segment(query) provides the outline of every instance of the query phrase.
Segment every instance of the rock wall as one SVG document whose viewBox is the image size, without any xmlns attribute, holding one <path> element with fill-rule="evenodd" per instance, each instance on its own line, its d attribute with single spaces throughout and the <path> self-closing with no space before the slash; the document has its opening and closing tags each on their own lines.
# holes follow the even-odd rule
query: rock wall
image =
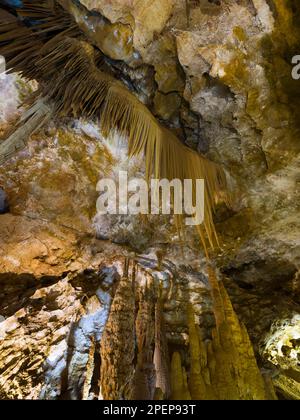
<svg viewBox="0 0 300 420">
<path fill-rule="evenodd" d="M 299 103 L 300 83 L 291 78 L 291 57 L 299 52 L 299 6 L 296 1 L 230 0 L 217 2 L 182 0 L 99 0 L 81 2 L 104 15 L 108 20 L 97 36 L 97 44 L 114 62 L 122 77 L 132 82 L 141 98 L 163 124 L 172 128 L 185 143 L 225 167 L 235 197 L 233 209 L 218 207 L 215 219 L 221 245 L 212 255 L 240 321 L 245 322 L 260 365 L 270 385 L 271 378 L 280 396 L 299 399 L 299 308 L 300 304 L 299 261 L 300 256 L 299 195 L 299 126 L 297 112 Z M 196 236 L 191 233 L 183 247 L 167 220 L 145 224 L 143 220 L 121 218 L 96 220 L 97 181 L 104 175 L 130 164 L 123 155 L 118 155 L 115 146 L 100 136 L 98 125 L 91 121 L 53 120 L 30 138 L 27 148 L 0 168 L 0 186 L 7 195 L 10 214 L 0 215 L 0 276 L 1 398 L 93 399 L 110 395 L 132 397 L 134 386 L 124 382 L 124 368 L 132 380 L 150 383 L 153 367 L 143 345 L 140 351 L 143 363 L 136 367 L 131 363 L 136 354 L 129 337 L 118 343 L 118 338 L 124 331 L 130 335 L 129 320 L 133 325 L 137 320 L 129 310 L 128 324 L 116 329 L 115 318 L 125 301 L 118 302 L 118 286 L 131 291 L 122 283 L 124 258 L 143 257 L 143 270 L 163 282 L 163 293 L 167 297 L 162 309 L 170 359 L 171 383 L 182 383 L 182 388 L 173 390 L 174 396 L 187 397 L 192 393 L 188 383 L 191 373 L 189 341 L 193 327 L 187 316 L 187 305 L 192 302 L 197 326 L 204 341 L 211 340 L 216 324 L 204 258 Z M 5 137 L 19 113 L 17 106 L 35 87 L 17 77 L 2 75 L 0 79 L 0 141 Z M 121 352 L 124 344 L 128 346 L 128 362 L 125 367 L 111 359 L 111 349 Z M 141 305 L 141 316 L 155 310 Z M 113 384 L 107 383 L 108 373 L 117 377 Z M 268 386 L 268 398 L 274 398 L 273 390 Z M 132 174 L 139 164 L 130 162 Z M 89 17 L 100 26 L 101 18 Z M 108 319 L 106 335 L 100 340 Z M 155 328 L 142 321 L 143 328 Z M 149 386 L 142 389 L 149 396 Z M 91 36 L 87 26 L 81 28 Z M 128 294 L 132 307 L 134 298 Z"/>
</svg>

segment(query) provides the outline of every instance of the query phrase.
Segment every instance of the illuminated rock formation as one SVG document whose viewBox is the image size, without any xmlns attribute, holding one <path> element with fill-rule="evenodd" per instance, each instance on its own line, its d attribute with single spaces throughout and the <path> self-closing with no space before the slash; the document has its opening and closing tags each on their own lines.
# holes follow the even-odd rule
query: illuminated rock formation
<svg viewBox="0 0 300 420">
<path fill-rule="evenodd" d="M 70 85 L 78 82 L 77 97 L 87 100 L 89 93 L 81 85 L 92 66 L 94 76 L 101 66 L 139 98 L 160 125 L 172 131 L 181 142 L 176 153 L 179 171 L 184 166 L 191 169 L 180 152 L 183 144 L 223 167 L 233 194 L 233 209 L 225 209 L 222 190 L 218 197 L 213 218 L 221 247 L 209 252 L 215 269 L 208 272 L 198 235 L 191 229 L 181 238 L 169 219 L 152 219 L 147 225 L 142 217 L 96 217 L 97 185 L 99 179 L 128 168 L 130 175 L 142 170 L 140 161 L 127 159 L 128 149 L 119 138 L 105 139 L 101 134 L 98 120 L 91 119 L 92 112 L 83 119 L 80 107 L 75 106 L 77 119 L 51 115 L 52 109 L 39 108 L 46 124 L 30 136 L 23 151 L 13 149 L 0 169 L 0 186 L 8 198 L 9 212 L 0 217 L 0 398 L 96 400 L 100 398 L 153 399 L 299 399 L 299 315 L 300 311 L 299 240 L 299 113 L 300 83 L 291 77 L 292 57 L 299 54 L 299 0 L 263 0 L 190 1 L 180 0 L 82 0 L 92 13 L 80 8 L 77 1 L 57 0 L 78 24 L 85 43 L 76 42 L 71 49 L 85 69 L 80 78 L 76 66 Z M 31 94 L 37 92 L 37 82 L 30 83 L 18 74 L 0 74 L 0 150 L 7 152 L 3 140 L 13 132 L 21 113 L 28 109 Z M 55 74 L 46 80 L 53 89 L 61 89 L 57 100 L 65 90 L 58 80 L 64 68 L 55 64 L 51 68 Z M 62 13 L 57 29 L 71 29 L 67 34 L 78 37 L 69 17 Z M 0 13 L 0 21 L 7 23 L 15 14 L 7 14 L 7 9 Z M 23 35 L 14 33 L 17 48 L 25 46 Z M 32 71 L 32 61 L 25 53 L 22 57 Z M 138 123 L 131 132 L 133 139 L 141 129 Z M 47 53 L 44 57 L 42 77 L 49 61 Z M 98 61 L 100 48 L 105 62 Z M 91 44 L 96 52 L 91 62 Z M 42 42 L 49 38 L 43 30 Z M 95 79 L 88 77 L 90 88 Z"/>
<path fill-rule="evenodd" d="M 134 284 L 135 280 L 134 273 L 128 270 L 134 270 L 134 267 L 129 267 L 129 262 L 126 258 L 124 272 L 117 289 L 112 305 L 101 343 L 101 394 L 103 399 L 116 400 L 130 398 L 132 387 L 134 372 L 135 342 L 135 305 Z"/>
<path fill-rule="evenodd" d="M 199 327 L 195 323 L 195 317 L 192 305 L 188 305 L 189 345 L 189 361 L 190 365 L 189 378 L 189 389 L 193 400 L 260 400 L 275 399 L 275 394 L 271 384 L 265 382 L 257 364 L 251 343 L 245 326 L 240 323 L 233 309 L 227 293 L 222 283 L 218 281 L 214 270 L 209 266 L 209 276 L 213 301 L 213 308 L 217 327 L 212 332 L 212 339 L 204 343 Z M 172 364 L 172 377 L 178 379 L 172 381 L 173 386 L 172 399 L 182 399 L 186 392 L 183 385 L 181 360 L 179 353 L 174 353 Z"/>
</svg>

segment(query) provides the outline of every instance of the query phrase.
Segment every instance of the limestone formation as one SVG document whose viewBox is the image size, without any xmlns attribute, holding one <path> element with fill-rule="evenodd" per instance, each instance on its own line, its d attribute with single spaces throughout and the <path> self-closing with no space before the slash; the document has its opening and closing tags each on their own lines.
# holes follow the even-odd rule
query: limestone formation
<svg viewBox="0 0 300 420">
<path fill-rule="evenodd" d="M 34 2 L 47 20 L 40 36 L 33 41 L 31 23 L 20 28 L 13 5 L 0 7 L 0 54 L 6 55 L 6 63 L 26 73 L 6 73 L 0 56 L 0 156 L 0 220 L 0 399 L 97 400 L 101 399 L 180 400 L 257 400 L 300 399 L 299 353 L 300 327 L 299 121 L 300 81 L 292 78 L 292 57 L 300 54 L 300 6 L 297 0 L 188 1 L 184 0 L 59 0 L 51 1 Z M 180 176 L 183 170 L 193 177 L 203 169 L 209 184 L 209 203 L 206 230 L 179 229 L 172 217 L 117 215 L 113 216 L 97 214 L 98 180 L 108 177 L 116 180 L 119 170 L 127 170 L 131 177 L 144 177 L 156 162 L 155 173 Z M 210 168 L 223 168 L 207 176 L 206 161 L 214 162 Z M 145 148 L 147 160 L 134 153 Z M 57 37 L 65 42 L 53 42 L 53 24 Z M 27 52 L 41 53 L 38 60 Z M 200 242 L 207 244 L 206 255 Z M 119 132 L 109 133 L 114 126 Z M 158 154 L 158 145 L 165 149 Z"/>
<path fill-rule="evenodd" d="M 126 258 L 125 263 L 124 273 L 116 292 L 101 343 L 101 394 L 104 399 L 118 400 L 129 398 L 132 391 L 132 385 L 134 378 L 135 336 L 135 308 L 134 283 L 135 281 L 134 274 L 129 272 L 129 262 Z"/>
<path fill-rule="evenodd" d="M 212 332 L 212 339 L 204 342 L 199 327 L 195 322 L 195 316 L 192 305 L 188 304 L 189 346 L 189 361 L 190 367 L 188 388 L 192 399 L 197 400 L 259 400 L 276 399 L 272 383 L 265 381 L 258 367 L 253 350 L 246 328 L 239 321 L 233 309 L 224 286 L 219 282 L 213 269 L 209 267 L 209 276 L 213 299 L 213 305 L 216 322 L 216 327 Z M 172 361 L 172 393 L 173 399 L 185 399 L 186 391 L 184 384 L 184 376 L 179 353 L 174 353 Z"/>
</svg>

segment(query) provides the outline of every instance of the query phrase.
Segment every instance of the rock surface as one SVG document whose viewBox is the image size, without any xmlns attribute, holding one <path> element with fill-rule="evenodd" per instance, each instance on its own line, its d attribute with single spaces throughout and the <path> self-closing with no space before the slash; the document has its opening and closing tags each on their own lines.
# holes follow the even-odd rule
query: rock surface
<svg viewBox="0 0 300 420">
<path fill-rule="evenodd" d="M 215 220 L 222 247 L 213 256 L 240 320 L 246 325 L 261 367 L 267 371 L 280 395 L 286 398 L 300 399 L 299 355 L 300 265 L 299 127 L 298 118 L 300 83 L 292 79 L 290 59 L 297 51 L 299 43 L 299 5 L 294 2 L 294 18 L 287 2 L 258 0 L 221 1 L 219 5 L 207 1 L 161 0 L 105 0 L 87 1 L 81 2 L 101 12 L 119 29 L 118 48 L 114 49 L 112 58 L 125 60 L 142 96 L 158 118 L 177 131 L 182 140 L 223 165 L 230 177 L 234 198 L 233 210 L 218 208 Z M 172 363 L 178 375 L 178 366 L 189 366 L 189 327 L 186 306 L 191 301 L 202 336 L 208 341 L 215 324 L 204 259 L 194 235 L 190 235 L 183 249 L 167 221 L 151 221 L 147 224 L 135 218 L 100 218 L 96 217 L 97 183 L 99 179 L 129 165 L 134 174 L 140 163 L 125 160 L 126 149 L 119 156 L 114 145 L 100 136 L 97 124 L 90 121 L 54 121 L 30 138 L 28 147 L 0 169 L 0 184 L 8 198 L 10 214 L 0 215 L 0 340 L 1 398 L 94 399 L 108 391 L 105 382 L 100 383 L 100 342 L 118 282 L 123 275 L 124 257 L 141 255 L 143 269 L 163 282 L 165 327 L 170 353 L 176 355 Z M 0 142 L 18 115 L 20 100 L 34 88 L 17 77 L 1 74 L 0 79 Z M 123 380 L 112 392 L 128 395 Z M 101 351 L 107 356 L 114 347 L 110 340 Z M 137 56 L 137 62 L 126 61 L 133 50 Z M 113 365 L 114 372 L 122 372 L 123 366 Z M 115 325 L 110 318 L 109 327 L 115 334 Z M 186 379 L 181 367 L 180 376 L 183 385 Z M 146 374 L 151 378 L 151 365 Z"/>
</svg>

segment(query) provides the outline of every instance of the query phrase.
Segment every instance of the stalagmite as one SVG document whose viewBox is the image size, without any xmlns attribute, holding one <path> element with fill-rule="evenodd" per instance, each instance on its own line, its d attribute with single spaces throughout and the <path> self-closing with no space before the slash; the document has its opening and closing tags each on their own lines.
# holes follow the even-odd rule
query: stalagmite
<svg viewBox="0 0 300 420">
<path fill-rule="evenodd" d="M 186 374 L 185 370 L 182 366 L 180 353 L 176 352 L 172 355 L 171 370 L 171 383 L 172 391 L 171 400 L 190 400 L 191 396 L 188 388 Z"/>
<path fill-rule="evenodd" d="M 161 390 L 165 398 L 169 398 L 171 392 L 170 381 L 170 363 L 168 347 L 165 330 L 163 310 L 163 304 L 162 299 L 159 295 L 157 302 L 155 306 L 155 342 L 154 361 L 156 372 L 156 388 Z"/>
<path fill-rule="evenodd" d="M 151 400 L 154 398 L 155 388 L 155 367 L 153 363 L 154 339 L 154 312 L 153 285 L 152 283 L 146 284 L 145 289 L 141 289 L 140 292 L 139 308 L 136 320 L 136 329 L 137 349 L 138 353 L 137 358 L 137 364 L 133 384 L 133 389 L 131 398 L 135 400 Z"/>
<path fill-rule="evenodd" d="M 208 268 L 213 307 L 217 326 L 212 331 L 212 340 L 204 344 L 199 327 L 195 322 L 195 316 L 193 308 L 190 303 L 187 310 L 189 333 L 189 361 L 190 365 L 188 387 L 192 399 L 199 400 L 256 400 L 277 399 L 269 379 L 265 380 L 257 365 L 254 352 L 245 326 L 241 324 L 233 308 L 228 295 L 222 283 L 218 279 L 213 267 Z M 174 352 L 171 367 L 172 399 L 183 399 L 187 392 L 184 383 L 183 369 L 180 354 Z"/>
<path fill-rule="evenodd" d="M 95 340 L 93 337 L 91 341 L 91 346 L 89 351 L 88 362 L 86 368 L 86 375 L 85 380 L 83 386 L 82 396 L 82 400 L 87 400 L 90 398 L 88 398 L 90 394 L 91 384 L 95 366 L 94 363 L 95 350 L 96 346 Z"/>
<path fill-rule="evenodd" d="M 191 305 L 189 305 L 188 312 L 189 338 L 190 364 L 191 364 L 190 373 L 189 386 L 192 398 L 192 399 L 197 400 L 203 400 L 207 399 L 206 385 L 203 378 L 201 366 L 206 358 L 206 351 L 204 347 L 199 345 L 199 338 L 196 327 L 194 317 L 194 313 Z"/>
<path fill-rule="evenodd" d="M 133 270 L 133 266 L 129 267 L 129 262 L 126 258 L 123 278 L 121 279 L 112 304 L 110 313 L 101 342 L 101 392 L 103 399 L 111 400 L 124 399 L 129 398 L 131 390 L 132 381 L 134 373 L 135 341 L 135 297 L 133 291 L 133 280 L 132 276 Z"/>
<path fill-rule="evenodd" d="M 208 267 L 208 271 L 211 288 L 211 292 L 216 321 L 216 328 L 213 334 L 213 343 L 212 348 L 217 365 L 212 376 L 212 384 L 220 399 L 236 399 L 263 400 L 268 399 L 263 377 L 257 365 L 252 345 L 249 338 L 248 333 L 244 325 L 240 323 L 231 303 L 228 295 L 222 283 L 218 279 L 216 273 L 212 267 Z"/>
</svg>

